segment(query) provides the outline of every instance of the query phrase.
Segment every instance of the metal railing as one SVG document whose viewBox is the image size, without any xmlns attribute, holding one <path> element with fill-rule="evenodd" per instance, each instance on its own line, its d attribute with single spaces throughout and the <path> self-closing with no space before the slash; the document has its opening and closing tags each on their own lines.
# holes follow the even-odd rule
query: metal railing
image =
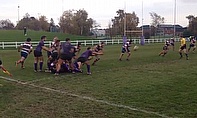
<svg viewBox="0 0 197 118">
<path fill-rule="evenodd" d="M 90 45 L 95 45 L 101 42 L 105 42 L 106 45 L 121 44 L 122 44 L 122 39 L 115 39 L 111 40 L 83 40 L 71 41 L 72 44 L 75 45 L 79 42 L 83 45 L 85 46 Z M 7 48 L 18 48 L 18 46 L 19 46 L 25 42 L 0 42 L 0 48 L 4 49 Z M 149 43 L 162 43 L 166 41 L 165 37 L 164 39 L 144 39 L 144 43 L 146 44 Z M 140 44 L 141 40 L 142 39 L 132 39 L 134 44 Z M 45 46 L 49 46 L 51 45 L 51 41 L 45 41 Z M 38 40 L 37 42 L 31 42 L 34 48 L 38 43 Z M 179 39 L 175 39 L 175 42 L 179 41 Z"/>
</svg>

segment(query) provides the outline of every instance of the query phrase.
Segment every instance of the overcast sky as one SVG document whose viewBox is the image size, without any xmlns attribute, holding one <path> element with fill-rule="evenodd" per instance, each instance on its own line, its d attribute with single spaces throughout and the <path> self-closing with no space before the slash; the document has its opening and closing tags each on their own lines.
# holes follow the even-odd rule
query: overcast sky
<svg viewBox="0 0 197 118">
<path fill-rule="evenodd" d="M 102 28 L 106 28 L 111 20 L 115 15 L 116 17 L 116 11 L 120 9 L 125 9 L 126 12 L 129 13 L 135 12 L 139 18 L 140 20 L 139 26 L 143 25 L 142 24 L 142 15 L 143 17 L 143 24 L 146 25 L 150 25 L 151 21 L 150 12 L 154 12 L 161 16 L 165 18 L 165 24 L 174 24 L 174 12 L 175 0 L 0 0 L 0 20 L 10 19 L 15 25 L 18 19 L 22 19 L 25 14 L 28 13 L 32 16 L 36 17 L 36 18 L 41 15 L 42 15 L 46 16 L 49 21 L 52 17 L 57 25 L 58 24 L 58 20 L 61 15 L 62 15 L 62 11 L 68 10 L 71 9 L 77 10 L 82 9 L 86 10 L 88 13 L 89 18 L 93 18 L 96 22 L 102 26 Z M 197 16 L 197 1 L 195 0 L 176 0 L 176 24 L 179 24 L 184 27 L 188 25 L 188 21 L 185 16 L 192 15 Z M 19 12 L 19 16 L 18 18 L 18 14 Z M 18 8 L 19 5 L 19 10 Z"/>
</svg>

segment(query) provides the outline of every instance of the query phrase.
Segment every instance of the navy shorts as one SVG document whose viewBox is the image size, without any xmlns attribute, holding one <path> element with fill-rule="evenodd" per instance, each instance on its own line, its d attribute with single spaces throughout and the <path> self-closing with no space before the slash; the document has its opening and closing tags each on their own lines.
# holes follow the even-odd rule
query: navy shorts
<svg viewBox="0 0 197 118">
<path fill-rule="evenodd" d="M 84 57 L 79 57 L 77 60 L 77 62 L 79 62 L 83 63 L 87 61 L 88 59 Z"/>
<path fill-rule="evenodd" d="M 129 52 L 131 51 L 128 49 L 126 51 L 126 48 L 122 48 L 122 52 L 121 50 L 122 53 Z"/>
<path fill-rule="evenodd" d="M 65 60 L 70 61 L 71 61 L 73 56 L 73 54 L 60 54 L 60 59 L 67 61 Z"/>
<path fill-rule="evenodd" d="M 35 50 L 34 51 L 34 57 L 39 57 L 43 56 L 42 53 L 42 52 Z"/>
<path fill-rule="evenodd" d="M 190 44 L 190 47 L 194 47 L 195 45 L 194 44 Z"/>
<path fill-rule="evenodd" d="M 180 47 L 181 50 L 186 49 L 186 45 L 184 45 Z"/>
<path fill-rule="evenodd" d="M 24 57 L 26 59 L 28 55 L 27 53 L 23 52 L 21 52 L 21 57 Z"/>
</svg>

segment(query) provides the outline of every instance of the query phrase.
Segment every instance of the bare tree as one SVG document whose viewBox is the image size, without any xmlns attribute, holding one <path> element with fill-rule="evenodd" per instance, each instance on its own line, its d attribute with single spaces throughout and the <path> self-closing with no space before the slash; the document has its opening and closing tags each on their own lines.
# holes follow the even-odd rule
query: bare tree
<svg viewBox="0 0 197 118">
<path fill-rule="evenodd" d="M 1 20 L 0 23 L 0 29 L 14 29 L 14 24 L 8 19 L 4 20 Z"/>
<path fill-rule="evenodd" d="M 66 33 L 74 34 L 79 35 L 88 35 L 90 31 L 90 28 L 94 27 L 93 26 L 94 20 L 92 18 L 88 18 L 88 13 L 83 9 L 81 10 L 72 10 L 64 11 L 63 15 L 60 18 L 59 24 L 63 32 Z"/>
<path fill-rule="evenodd" d="M 156 35 L 157 30 L 160 24 L 164 23 L 164 17 L 162 17 L 156 13 L 155 12 L 151 12 L 150 14 L 152 21 L 151 26 L 153 26 L 152 32 L 153 30 L 154 33 L 152 34 Z"/>
<path fill-rule="evenodd" d="M 124 23 L 126 20 L 126 30 L 136 30 L 139 23 L 139 19 L 135 13 L 136 12 L 130 13 L 125 13 L 124 10 L 123 10 L 120 9 L 116 12 L 118 16 L 115 16 L 113 20 L 112 18 L 112 33 L 113 31 L 112 35 L 123 35 L 124 33 Z"/>
<path fill-rule="evenodd" d="M 152 21 L 151 25 L 155 27 L 156 27 L 161 24 L 164 23 L 164 17 L 162 17 L 156 13 L 155 12 L 151 12 L 150 14 Z"/>
<path fill-rule="evenodd" d="M 197 17 L 193 16 L 194 15 L 190 15 L 186 17 L 189 21 L 189 24 L 188 29 L 192 34 L 193 35 L 197 36 Z"/>
</svg>

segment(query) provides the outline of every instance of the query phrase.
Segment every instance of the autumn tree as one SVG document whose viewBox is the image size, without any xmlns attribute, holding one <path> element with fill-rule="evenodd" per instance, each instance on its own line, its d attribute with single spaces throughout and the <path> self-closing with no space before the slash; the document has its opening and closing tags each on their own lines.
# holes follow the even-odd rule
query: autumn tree
<svg viewBox="0 0 197 118">
<path fill-rule="evenodd" d="M 90 28 L 92 28 L 93 22 L 94 22 L 92 18 L 88 18 L 88 14 L 85 10 L 81 9 L 83 10 L 72 10 L 64 11 L 64 12 L 60 18 L 59 24 L 61 29 L 64 33 L 67 33 L 79 35 L 88 35 L 90 31 Z"/>
<path fill-rule="evenodd" d="M 72 21 L 73 15 L 74 15 L 72 10 L 67 10 L 69 11 L 64 11 L 61 17 L 60 18 L 59 24 L 61 29 L 63 33 L 68 33 L 72 31 L 70 30 L 74 28 L 72 28 L 73 24 Z"/>
<path fill-rule="evenodd" d="M 43 15 L 39 17 L 40 29 L 44 31 L 48 31 L 49 29 L 49 24 L 47 20 L 46 16 L 43 16 Z"/>
<path fill-rule="evenodd" d="M 135 13 L 136 12 L 130 13 L 125 13 L 123 9 L 122 11 L 121 9 L 117 11 L 116 10 L 117 16 L 115 16 L 112 20 L 112 29 L 110 30 L 112 33 L 112 35 L 122 35 L 124 34 L 124 23 L 126 23 L 126 27 L 125 30 L 129 31 L 134 30 L 136 30 L 139 23 L 139 19 Z"/>
<path fill-rule="evenodd" d="M 190 34 L 197 36 L 197 17 L 193 16 L 194 15 L 190 15 L 186 17 L 189 21 L 188 31 L 192 33 Z"/>
<path fill-rule="evenodd" d="M 0 29 L 14 29 L 14 24 L 8 19 L 4 20 L 0 20 Z"/>
<path fill-rule="evenodd" d="M 23 30 L 24 27 L 27 27 L 29 29 L 39 31 L 39 30 L 48 31 L 49 27 L 49 23 L 47 22 L 47 18 L 44 16 L 39 17 L 39 19 L 35 18 L 36 17 L 30 16 L 27 12 L 24 17 L 22 17 L 24 18 L 20 20 L 17 25 L 16 28 L 20 30 Z"/>
<path fill-rule="evenodd" d="M 154 34 L 157 32 L 157 29 L 160 24 L 164 23 L 164 19 L 165 21 L 164 17 L 162 17 L 156 13 L 155 12 L 151 12 L 150 15 L 152 20 L 151 25 L 152 26 L 153 26 L 152 32 L 153 30 Z"/>
</svg>

